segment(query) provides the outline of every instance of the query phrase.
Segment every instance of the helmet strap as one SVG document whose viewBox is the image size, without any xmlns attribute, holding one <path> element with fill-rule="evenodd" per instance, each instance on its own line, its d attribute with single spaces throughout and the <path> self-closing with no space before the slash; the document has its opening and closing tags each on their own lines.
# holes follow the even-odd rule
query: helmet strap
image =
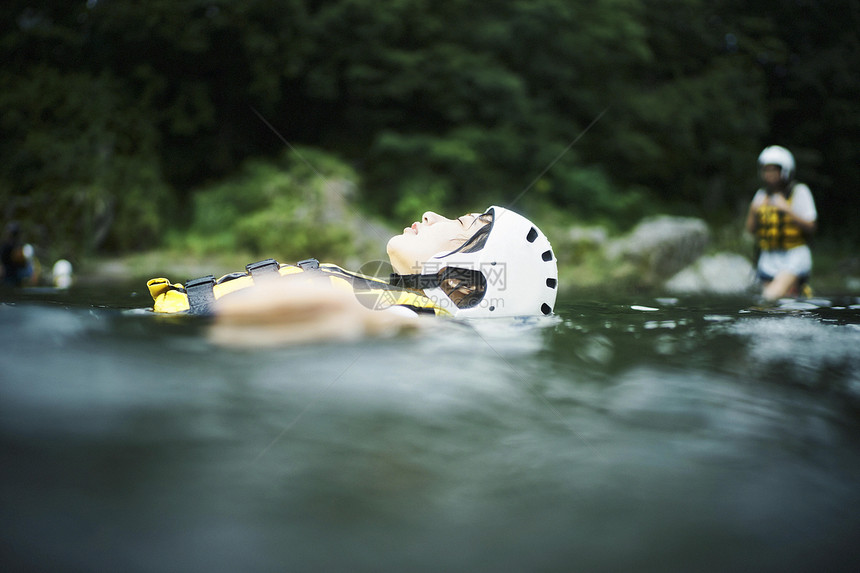
<svg viewBox="0 0 860 573">
<path fill-rule="evenodd" d="M 403 288 L 417 290 L 422 290 L 430 288 L 439 287 L 443 281 L 436 273 L 430 274 L 413 274 L 403 275 L 392 273 L 389 279 L 389 284 Z"/>
</svg>

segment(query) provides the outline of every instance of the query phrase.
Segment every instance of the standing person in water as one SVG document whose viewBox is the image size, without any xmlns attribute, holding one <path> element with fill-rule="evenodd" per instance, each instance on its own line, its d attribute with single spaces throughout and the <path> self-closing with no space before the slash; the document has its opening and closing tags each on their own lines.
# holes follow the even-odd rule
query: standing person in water
<svg viewBox="0 0 860 573">
<path fill-rule="evenodd" d="M 17 287 L 25 285 L 35 284 L 37 276 L 34 265 L 33 247 L 23 242 L 21 228 L 17 222 L 10 222 L 7 226 L 0 247 L 0 262 L 2 262 L 2 270 L 0 274 L 3 284 Z"/>
<path fill-rule="evenodd" d="M 386 311 L 401 316 L 413 316 L 424 313 L 461 317 L 498 317 L 551 315 L 557 292 L 557 263 L 549 241 L 531 220 L 507 209 L 493 205 L 481 214 L 467 214 L 452 220 L 428 211 L 416 222 L 388 241 L 387 252 L 394 272 L 388 281 L 352 272 L 311 259 L 292 265 L 282 265 L 271 259 L 248 265 L 245 272 L 228 274 L 217 280 L 212 275 L 180 284 L 172 284 L 165 278 L 151 279 L 148 284 L 156 312 L 247 316 L 256 314 L 269 316 L 272 305 L 306 315 L 310 306 L 329 310 L 339 305 L 350 310 Z M 329 292 L 350 292 L 349 303 L 341 296 L 334 306 L 327 304 Z"/>
<path fill-rule="evenodd" d="M 799 296 L 806 285 L 812 269 L 812 257 L 807 240 L 815 232 L 817 224 L 817 213 L 812 194 L 808 186 L 795 180 L 795 160 L 790 151 L 781 146 L 771 146 L 764 149 L 759 156 L 758 165 L 764 186 L 755 193 L 749 208 L 746 221 L 746 230 L 754 235 L 758 252 L 757 274 L 763 285 L 763 296 L 771 301 L 788 296 Z"/>
</svg>

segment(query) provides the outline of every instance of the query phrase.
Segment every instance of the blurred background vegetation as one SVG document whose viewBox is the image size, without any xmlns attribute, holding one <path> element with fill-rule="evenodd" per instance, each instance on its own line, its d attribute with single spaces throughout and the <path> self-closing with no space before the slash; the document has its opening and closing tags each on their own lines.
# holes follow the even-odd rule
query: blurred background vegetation
<svg viewBox="0 0 860 573">
<path fill-rule="evenodd" d="M 47 257 L 81 258 L 168 249 L 200 255 L 237 251 L 289 259 L 357 256 L 384 234 L 378 227 L 363 230 L 370 244 L 361 246 L 337 221 L 349 216 L 402 228 L 428 208 L 451 214 L 510 202 L 550 226 L 587 222 L 620 231 L 656 211 L 692 215 L 740 234 L 742 216 L 757 185 L 756 156 L 764 145 L 782 144 L 796 153 L 799 178 L 812 187 L 820 213 L 820 236 L 849 250 L 860 244 L 860 170 L 860 2 L 700 0 L 518 0 L 471 2 L 460 0 L 246 0 L 242 1 L 8 0 L 0 10 L 0 205 L 3 221 L 18 220 Z"/>
</svg>

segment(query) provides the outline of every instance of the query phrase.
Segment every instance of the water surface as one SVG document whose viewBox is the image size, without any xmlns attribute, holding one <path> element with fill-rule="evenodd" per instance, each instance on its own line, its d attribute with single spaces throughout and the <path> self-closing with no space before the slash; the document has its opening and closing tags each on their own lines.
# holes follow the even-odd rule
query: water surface
<svg viewBox="0 0 860 573">
<path fill-rule="evenodd" d="M 88 571 L 593 571 L 857 570 L 860 523 L 860 301 L 847 298 L 763 309 L 750 298 L 680 299 L 628 296 L 603 300 L 562 300 L 553 319 L 444 322 L 430 331 L 391 338 L 257 350 L 223 348 L 208 341 L 206 320 L 165 319 L 133 310 L 149 304 L 132 287 L 101 291 L 5 293 L 0 309 L 0 500 L 3 570 Z"/>
</svg>

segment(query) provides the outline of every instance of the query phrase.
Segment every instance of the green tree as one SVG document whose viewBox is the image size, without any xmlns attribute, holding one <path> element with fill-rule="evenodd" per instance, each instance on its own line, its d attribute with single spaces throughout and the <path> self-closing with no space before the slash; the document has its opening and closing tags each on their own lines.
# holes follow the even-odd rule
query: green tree
<svg viewBox="0 0 860 573">
<path fill-rule="evenodd" d="M 77 249 L 130 249 L 153 244 L 167 227 L 190 226 L 200 193 L 216 193 L 213 182 L 240 173 L 249 157 L 277 162 L 286 145 L 312 145 L 346 158 L 362 177 L 362 202 L 387 216 L 413 218 L 425 208 L 461 210 L 514 201 L 527 210 L 545 204 L 572 217 L 602 219 L 623 227 L 653 208 L 667 208 L 717 219 L 735 218 L 756 185 L 755 156 L 766 143 L 782 143 L 797 152 L 802 177 L 812 185 L 821 208 L 823 229 L 858 235 L 849 215 L 857 208 L 858 77 L 858 3 L 764 2 L 752 6 L 738 0 L 608 0 L 594 4 L 568 0 L 435 0 L 326 0 L 251 0 L 235 3 L 110 0 L 25 2 L 13 0 L 0 7 L 0 81 L 0 191 L 4 216 L 30 220 L 49 242 Z"/>
</svg>

